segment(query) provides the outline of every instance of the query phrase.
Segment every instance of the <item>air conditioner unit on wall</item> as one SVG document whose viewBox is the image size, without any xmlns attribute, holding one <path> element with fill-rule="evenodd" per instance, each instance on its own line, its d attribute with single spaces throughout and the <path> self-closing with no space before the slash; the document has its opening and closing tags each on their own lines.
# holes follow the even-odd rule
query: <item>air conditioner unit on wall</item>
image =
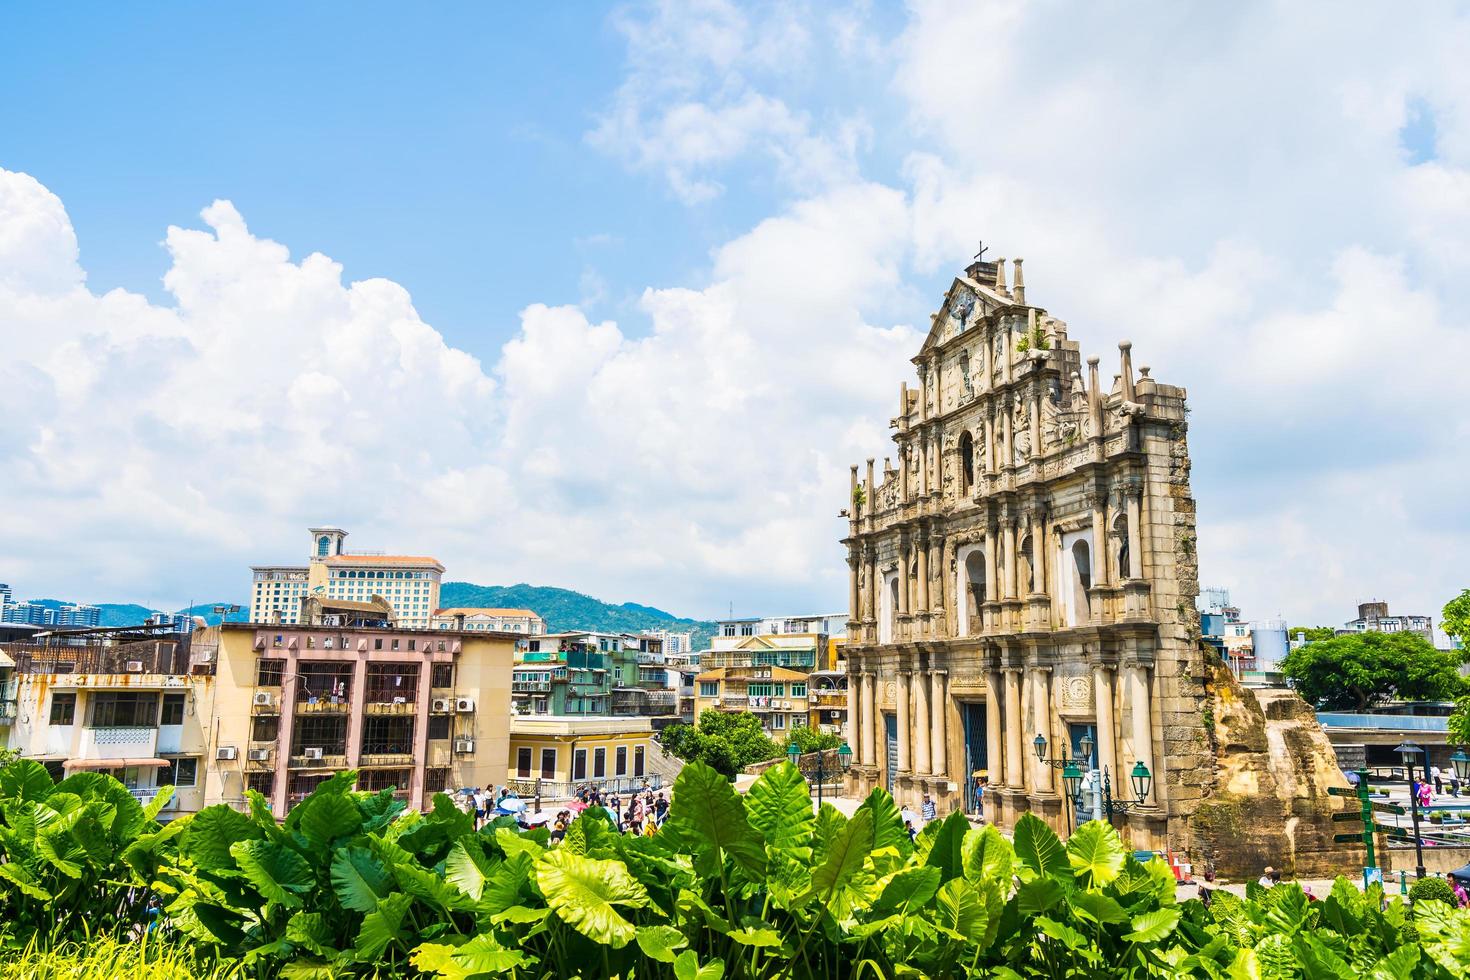
<svg viewBox="0 0 1470 980">
<path fill-rule="evenodd" d="M 253 749 L 248 751 L 247 757 L 251 761 L 269 761 L 271 754 L 271 749 Z"/>
<path fill-rule="evenodd" d="M 139 673 L 143 672 L 144 666 L 143 661 L 126 661 L 126 671 L 130 673 Z"/>
<path fill-rule="evenodd" d="M 433 699 L 431 706 L 431 710 L 435 713 L 448 713 L 451 709 L 449 699 Z"/>
<path fill-rule="evenodd" d="M 458 754 L 474 754 L 475 739 L 471 738 L 457 738 L 454 743 L 454 751 Z"/>
<path fill-rule="evenodd" d="M 455 700 L 455 708 L 456 712 L 474 712 L 474 699 L 466 697 L 462 697 Z"/>
<path fill-rule="evenodd" d="M 273 702 L 273 698 L 270 692 L 261 691 L 254 694 L 253 699 L 253 704 L 257 706 L 271 706 Z"/>
<path fill-rule="evenodd" d="M 323 749 L 319 747 L 307 747 L 302 750 L 304 758 L 310 760 L 321 760 L 323 757 Z"/>
<path fill-rule="evenodd" d="M 220 761 L 234 761 L 237 757 L 237 748 L 232 746 L 222 746 L 217 749 L 216 759 Z"/>
</svg>

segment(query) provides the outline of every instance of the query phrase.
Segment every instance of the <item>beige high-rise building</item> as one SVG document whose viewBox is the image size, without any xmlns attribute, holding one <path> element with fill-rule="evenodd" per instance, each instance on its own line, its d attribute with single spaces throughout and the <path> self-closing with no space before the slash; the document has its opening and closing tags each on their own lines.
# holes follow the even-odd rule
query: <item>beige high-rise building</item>
<svg viewBox="0 0 1470 980">
<path fill-rule="evenodd" d="M 376 595 L 388 600 L 399 626 L 411 628 L 429 627 L 439 606 L 440 583 L 444 568 L 434 557 L 391 555 L 372 552 L 348 552 L 344 547 L 347 531 L 333 527 L 310 527 L 311 547 L 308 565 L 252 566 L 251 623 L 301 623 L 302 601 L 310 594 L 323 598 L 367 601 Z"/>
</svg>

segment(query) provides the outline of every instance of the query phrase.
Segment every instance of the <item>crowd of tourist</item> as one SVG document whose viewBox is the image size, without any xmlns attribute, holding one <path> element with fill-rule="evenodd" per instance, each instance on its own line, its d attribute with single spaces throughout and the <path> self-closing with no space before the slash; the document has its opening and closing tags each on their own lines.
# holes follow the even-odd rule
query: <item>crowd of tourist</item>
<svg viewBox="0 0 1470 980">
<path fill-rule="evenodd" d="M 463 788 L 455 797 L 456 805 L 464 812 L 473 816 L 477 830 L 504 816 L 513 816 L 522 830 L 547 825 L 553 844 L 561 841 L 577 814 L 590 808 L 601 808 L 620 833 L 653 836 L 668 816 L 670 804 L 666 795 L 646 782 L 642 786 L 622 794 L 590 787 L 580 787 L 572 801 L 554 812 L 541 809 L 539 796 L 529 805 L 510 787 Z"/>
</svg>

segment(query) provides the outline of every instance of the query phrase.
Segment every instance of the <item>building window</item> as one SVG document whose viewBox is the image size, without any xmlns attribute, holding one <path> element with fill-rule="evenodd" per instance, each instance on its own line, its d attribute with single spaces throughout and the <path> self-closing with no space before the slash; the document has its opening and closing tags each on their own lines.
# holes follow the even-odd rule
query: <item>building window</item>
<svg viewBox="0 0 1470 980">
<path fill-rule="evenodd" d="M 786 716 L 782 714 L 776 714 L 772 716 L 772 728 L 778 730 L 783 730 L 786 726 Z"/>
<path fill-rule="evenodd" d="M 594 749 L 594 755 L 593 774 L 594 778 L 605 778 L 606 774 L 606 748 L 599 747 Z"/>
<path fill-rule="evenodd" d="M 453 668 L 451 664 L 432 664 L 431 688 L 451 688 L 453 684 Z"/>
<path fill-rule="evenodd" d="M 257 792 L 268 798 L 273 797 L 275 773 L 270 772 L 251 772 L 246 774 L 246 790 Z"/>
<path fill-rule="evenodd" d="M 74 724 L 76 693 L 53 693 L 51 698 L 50 719 L 50 724 L 66 726 Z"/>
<path fill-rule="evenodd" d="M 636 778 L 645 775 L 645 746 L 639 745 L 634 747 L 634 770 L 633 774 Z"/>
<path fill-rule="evenodd" d="M 615 751 L 615 776 L 625 776 L 627 773 L 627 746 L 618 746 Z"/>
<path fill-rule="evenodd" d="M 156 786 L 172 785 L 178 788 L 194 787 L 197 783 L 197 772 L 198 762 L 197 758 L 177 758 L 172 760 L 169 766 L 161 767 L 156 778 Z"/>
<path fill-rule="evenodd" d="M 573 776 L 573 781 L 580 781 L 586 779 L 586 749 L 574 749 Z"/>
<path fill-rule="evenodd" d="M 374 650 L 383 650 L 383 642 L 382 638 L 375 638 L 374 643 Z"/>
<path fill-rule="evenodd" d="M 160 726 L 173 725 L 183 725 L 184 716 L 185 694 L 164 694 L 162 704 L 162 709 L 159 722 Z"/>
<path fill-rule="evenodd" d="M 158 723 L 158 694 L 120 691 L 95 692 L 89 702 L 89 727 L 153 727 Z"/>
<path fill-rule="evenodd" d="M 529 778 L 531 773 L 533 750 L 529 747 L 521 747 L 517 749 L 517 761 L 516 770 L 518 778 Z"/>
<path fill-rule="evenodd" d="M 257 686 L 264 687 L 281 687 L 284 667 L 284 660 L 263 658 L 258 661 Z"/>
<path fill-rule="evenodd" d="M 708 682 L 700 681 L 700 697 L 717 697 L 719 693 L 719 682 Z"/>
<path fill-rule="evenodd" d="M 280 717 L 276 716 L 255 716 L 252 721 L 251 740 L 262 742 L 274 742 L 278 739 Z"/>
<path fill-rule="evenodd" d="M 448 739 L 450 735 L 450 723 L 451 719 L 448 714 L 430 715 L 428 726 L 428 739 Z"/>
<path fill-rule="evenodd" d="M 807 697 L 807 684 L 793 681 L 790 688 L 790 695 L 794 698 L 803 698 Z"/>
<path fill-rule="evenodd" d="M 540 774 L 542 779 L 554 779 L 557 760 L 557 750 L 554 748 L 543 748 L 541 751 L 541 759 Z"/>
</svg>

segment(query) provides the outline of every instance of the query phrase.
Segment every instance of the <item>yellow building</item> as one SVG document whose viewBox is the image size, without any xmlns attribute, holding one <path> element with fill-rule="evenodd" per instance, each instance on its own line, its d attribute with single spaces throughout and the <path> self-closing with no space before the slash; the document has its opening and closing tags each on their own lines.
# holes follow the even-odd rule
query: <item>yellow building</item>
<svg viewBox="0 0 1470 980">
<path fill-rule="evenodd" d="M 781 667 L 746 664 L 731 666 L 721 666 L 699 673 L 695 679 L 694 717 L 696 721 L 708 709 L 729 712 L 751 712 L 757 716 L 768 733 L 781 736 L 791 729 L 809 723 L 810 713 L 808 690 L 810 681 L 808 672 Z"/>
<path fill-rule="evenodd" d="M 311 545 L 308 565 L 252 566 L 250 622 L 292 624 L 303 622 L 302 603 L 308 596 L 366 602 L 376 595 L 385 598 L 393 609 L 399 626 L 420 628 L 432 625 L 439 604 L 440 582 L 445 567 L 432 557 L 348 552 L 344 547 L 347 531 L 332 527 L 310 527 Z"/>
<path fill-rule="evenodd" d="M 539 796 L 545 799 L 569 799 L 583 786 L 617 792 L 641 787 L 646 779 L 655 788 L 672 781 L 667 759 L 655 741 L 650 717 L 543 716 L 511 718 L 508 782 L 522 796 Z"/>
<path fill-rule="evenodd" d="M 346 768 L 359 770 L 358 789 L 390 789 L 416 809 L 424 806 L 435 791 L 498 783 L 509 751 L 510 681 L 515 634 L 398 627 L 385 603 L 308 598 L 302 607 L 307 624 L 231 624 L 195 631 L 195 656 L 209 656 L 217 668 L 210 703 L 200 708 L 207 736 L 204 803 L 243 804 L 246 788 L 264 793 L 279 817 L 325 778 Z"/>
<path fill-rule="evenodd" d="M 544 634 L 546 630 L 544 620 L 533 610 L 514 608 L 462 607 L 453 607 L 436 610 L 431 624 L 437 629 L 460 629 L 464 630 L 510 632 L 531 636 Z"/>
</svg>

